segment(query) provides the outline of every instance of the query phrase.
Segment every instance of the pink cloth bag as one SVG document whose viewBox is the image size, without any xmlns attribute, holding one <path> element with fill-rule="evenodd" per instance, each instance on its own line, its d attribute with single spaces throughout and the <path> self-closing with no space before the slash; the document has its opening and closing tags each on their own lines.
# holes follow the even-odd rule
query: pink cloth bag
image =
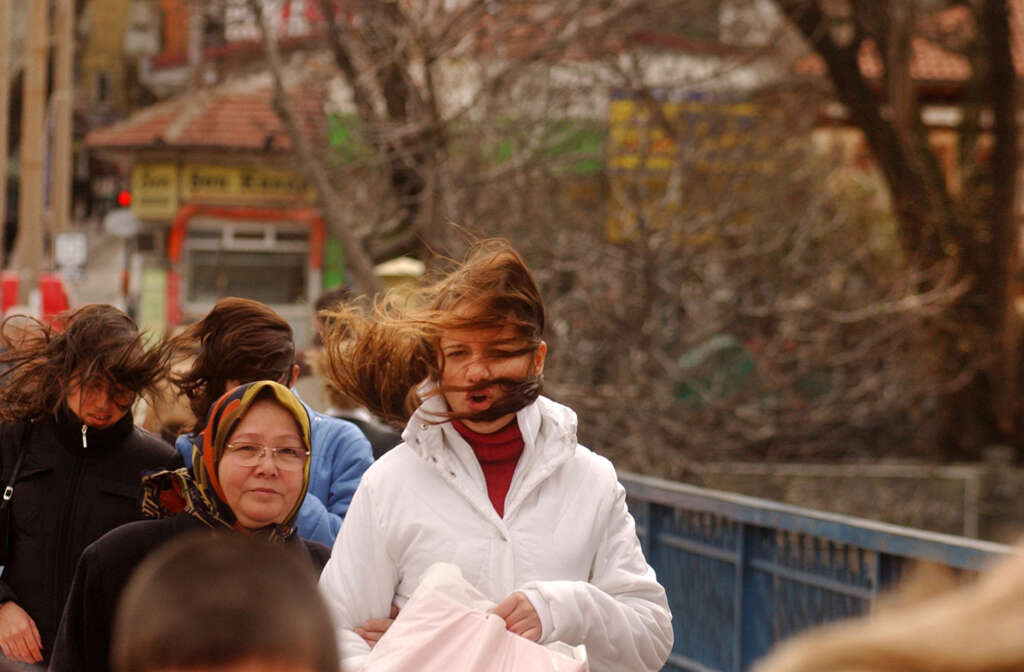
<svg viewBox="0 0 1024 672">
<path fill-rule="evenodd" d="M 501 618 L 486 611 L 495 606 L 465 581 L 456 566 L 438 562 L 428 569 L 419 585 L 394 622 L 366 659 L 364 672 L 584 672 L 588 670 L 584 646 L 573 647 L 560 643 L 543 646 L 507 631 Z"/>
</svg>

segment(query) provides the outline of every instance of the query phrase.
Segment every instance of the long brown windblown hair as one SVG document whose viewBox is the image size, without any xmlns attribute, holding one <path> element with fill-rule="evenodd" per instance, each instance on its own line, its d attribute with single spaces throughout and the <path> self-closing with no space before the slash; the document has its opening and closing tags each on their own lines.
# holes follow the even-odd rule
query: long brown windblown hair
<svg viewBox="0 0 1024 672">
<path fill-rule="evenodd" d="M 544 309 L 540 292 L 521 256 L 503 239 L 489 239 L 476 243 L 465 262 L 433 283 L 408 296 L 395 293 L 386 294 L 367 310 L 356 303 L 320 313 L 324 324 L 322 336 L 327 354 L 326 374 L 339 390 L 390 424 L 402 427 L 421 402 L 417 387 L 424 381 L 439 381 L 444 362 L 439 345 L 443 332 L 461 329 L 502 329 L 511 324 L 524 343 L 523 353 L 534 352 L 540 347 L 545 322 Z M 521 380 L 495 380 L 487 382 L 504 387 L 504 397 L 485 413 L 461 416 L 451 412 L 440 419 L 490 420 L 525 407 L 539 396 L 542 386 L 541 375 L 531 375 Z"/>
<path fill-rule="evenodd" d="M 200 432 L 203 428 L 208 410 L 223 393 L 229 379 L 244 383 L 260 380 L 270 380 L 287 385 L 295 359 L 295 350 L 292 328 L 281 316 L 265 304 L 244 298 L 231 297 L 220 300 L 208 314 L 169 342 L 175 357 L 195 356 L 192 366 L 184 375 L 172 376 L 172 382 L 188 397 L 192 411 L 197 420 L 192 432 Z"/>
<path fill-rule="evenodd" d="M 57 316 L 52 326 L 25 316 L 10 316 L 0 323 L 0 410 L 1 421 L 34 420 L 55 413 L 64 401 L 68 384 L 74 379 L 80 382 L 101 379 L 138 394 L 151 391 L 166 374 L 167 354 L 164 346 L 145 347 L 137 326 L 131 318 L 113 306 L 102 304 L 91 304 Z"/>
</svg>

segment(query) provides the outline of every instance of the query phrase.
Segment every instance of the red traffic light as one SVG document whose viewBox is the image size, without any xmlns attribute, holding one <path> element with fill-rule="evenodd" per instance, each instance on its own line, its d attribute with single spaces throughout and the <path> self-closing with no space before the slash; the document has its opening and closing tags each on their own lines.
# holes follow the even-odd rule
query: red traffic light
<svg viewBox="0 0 1024 672">
<path fill-rule="evenodd" d="M 119 206 L 124 207 L 130 207 L 132 200 L 132 196 L 130 190 L 122 190 L 118 192 L 116 199 Z"/>
</svg>

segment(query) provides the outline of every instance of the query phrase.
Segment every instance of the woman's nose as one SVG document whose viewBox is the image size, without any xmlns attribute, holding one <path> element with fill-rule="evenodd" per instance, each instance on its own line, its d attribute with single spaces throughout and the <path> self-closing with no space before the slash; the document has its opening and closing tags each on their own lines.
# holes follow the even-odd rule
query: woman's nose
<svg viewBox="0 0 1024 672">
<path fill-rule="evenodd" d="M 466 373 L 467 381 L 473 383 L 488 379 L 490 375 L 490 367 L 485 359 L 481 358 L 472 361 L 468 364 Z"/>
<path fill-rule="evenodd" d="M 264 451 L 259 460 L 256 466 L 257 473 L 277 473 L 278 469 L 277 463 L 272 450 L 269 447 L 264 449 Z"/>
<path fill-rule="evenodd" d="M 110 391 L 106 389 L 98 389 L 93 392 L 92 401 L 95 406 L 99 408 L 101 412 L 112 410 L 115 405 Z"/>
</svg>

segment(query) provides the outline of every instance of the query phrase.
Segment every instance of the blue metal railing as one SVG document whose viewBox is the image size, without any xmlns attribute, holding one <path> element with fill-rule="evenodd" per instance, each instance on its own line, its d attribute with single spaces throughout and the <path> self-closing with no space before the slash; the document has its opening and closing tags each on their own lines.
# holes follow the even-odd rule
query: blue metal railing
<svg viewBox="0 0 1024 672">
<path fill-rule="evenodd" d="M 900 577 L 913 561 L 928 561 L 967 571 L 978 571 L 996 557 L 1013 551 L 1007 546 L 811 510 L 634 474 L 620 474 L 646 555 L 666 589 L 673 616 L 675 643 L 666 671 L 739 672 L 746 669 L 778 641 L 810 626 L 864 613 L 878 595 Z"/>
</svg>

